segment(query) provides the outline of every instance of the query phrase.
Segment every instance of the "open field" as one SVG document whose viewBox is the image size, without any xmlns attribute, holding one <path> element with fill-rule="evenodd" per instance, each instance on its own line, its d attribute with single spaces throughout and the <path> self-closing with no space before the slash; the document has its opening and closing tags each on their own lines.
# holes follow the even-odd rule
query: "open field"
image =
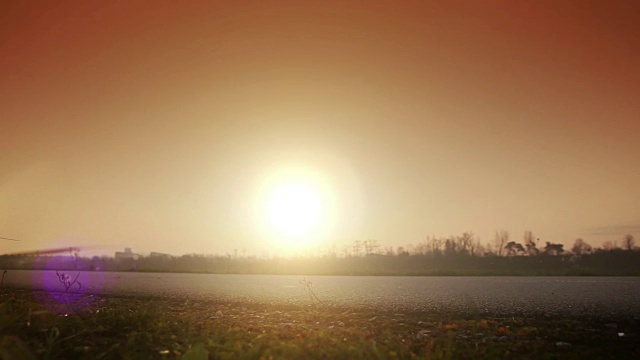
<svg viewBox="0 0 640 360">
<path fill-rule="evenodd" d="M 640 318 L 627 316 L 574 316 L 496 317 L 484 314 L 421 310 L 417 311 L 340 306 L 315 300 L 293 303 L 194 299 L 187 296 L 116 296 L 82 295 L 4 288 L 0 295 L 0 359 L 52 359 L 71 358 L 90 359 L 151 358 L 165 359 L 250 358 L 494 358 L 640 358 Z"/>
</svg>

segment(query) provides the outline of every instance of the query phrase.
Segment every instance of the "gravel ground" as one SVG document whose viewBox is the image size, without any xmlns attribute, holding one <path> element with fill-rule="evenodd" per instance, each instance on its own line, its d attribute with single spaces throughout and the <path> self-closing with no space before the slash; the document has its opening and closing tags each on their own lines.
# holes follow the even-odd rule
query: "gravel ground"
<svg viewBox="0 0 640 360">
<path fill-rule="evenodd" d="M 358 276 L 311 276 L 305 278 L 312 283 L 311 289 L 321 301 L 341 305 L 370 308 L 471 313 L 505 316 L 515 315 L 522 316 L 620 316 L 640 318 L 640 277 L 380 277 Z M 81 272 L 78 278 L 82 285 L 82 292 L 97 294 L 132 295 L 223 299 L 270 303 L 302 303 L 311 301 L 307 287 L 301 283 L 303 276 L 190 274 L 94 272 Z M 61 290 L 63 286 L 58 282 L 55 272 L 11 270 L 6 274 L 4 282 L 6 286 L 23 288 Z"/>
</svg>

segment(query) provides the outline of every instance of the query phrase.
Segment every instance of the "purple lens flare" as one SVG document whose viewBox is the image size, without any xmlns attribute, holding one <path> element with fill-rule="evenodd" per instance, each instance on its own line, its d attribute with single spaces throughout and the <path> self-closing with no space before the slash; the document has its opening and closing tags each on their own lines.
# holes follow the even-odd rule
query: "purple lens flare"
<svg viewBox="0 0 640 360">
<path fill-rule="evenodd" d="M 86 263 L 73 256 L 50 256 L 46 260 L 44 271 L 38 271 L 33 275 L 39 277 L 33 279 L 33 284 L 42 284 L 44 292 L 40 293 L 39 301 L 53 312 L 58 313 L 65 313 L 69 312 L 69 307 L 65 307 L 64 304 L 73 305 L 73 311 L 83 310 L 92 304 L 94 297 L 89 294 L 99 293 L 102 286 L 102 272 L 92 271 Z M 92 264 L 91 268 L 99 268 L 99 264 Z"/>
</svg>

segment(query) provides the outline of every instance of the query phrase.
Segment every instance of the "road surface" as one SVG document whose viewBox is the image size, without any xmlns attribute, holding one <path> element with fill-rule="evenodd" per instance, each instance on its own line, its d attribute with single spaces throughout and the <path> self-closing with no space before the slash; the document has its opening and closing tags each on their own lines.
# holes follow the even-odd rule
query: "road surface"
<svg viewBox="0 0 640 360">
<path fill-rule="evenodd" d="M 339 305 L 394 308 L 405 311 L 449 311 L 501 315 L 548 316 L 619 315 L 640 318 L 640 277 L 429 277 L 309 276 L 314 293 L 324 302 Z M 176 296 L 194 298 L 214 298 L 226 300 L 243 300 L 255 302 L 296 303 L 312 302 L 302 283 L 303 276 L 194 274 L 115 272 L 81 272 L 78 280 L 82 285 L 80 292 L 98 294 L 161 296 Z M 4 286 L 59 291 L 65 290 L 53 271 L 9 270 L 5 277 Z M 71 272 L 72 281 L 78 272 Z"/>
</svg>

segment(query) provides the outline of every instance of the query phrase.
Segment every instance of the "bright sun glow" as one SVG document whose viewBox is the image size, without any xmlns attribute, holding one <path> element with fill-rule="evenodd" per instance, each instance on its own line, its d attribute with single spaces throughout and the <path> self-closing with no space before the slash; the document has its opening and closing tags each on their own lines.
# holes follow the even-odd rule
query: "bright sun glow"
<svg viewBox="0 0 640 360">
<path fill-rule="evenodd" d="M 280 184 L 274 189 L 269 199 L 267 208 L 269 220 L 272 226 L 281 234 L 287 236 L 301 236 L 308 235 L 316 229 L 322 220 L 324 208 L 320 194 L 318 190 L 313 188 L 310 184 L 294 182 Z"/>
<path fill-rule="evenodd" d="M 289 166 L 272 172 L 265 178 L 261 188 L 259 199 L 259 217 L 263 233 L 269 241 L 273 250 L 283 254 L 292 254 L 311 249 L 329 236 L 335 215 L 335 205 L 326 179 L 318 172 L 311 169 L 295 166 Z"/>
</svg>

